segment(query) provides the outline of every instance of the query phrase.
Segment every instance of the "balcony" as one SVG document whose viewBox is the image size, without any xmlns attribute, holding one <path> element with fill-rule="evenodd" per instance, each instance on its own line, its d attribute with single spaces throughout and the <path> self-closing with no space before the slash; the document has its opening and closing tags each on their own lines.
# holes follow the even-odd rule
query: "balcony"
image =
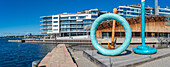
<svg viewBox="0 0 170 67">
<path fill-rule="evenodd" d="M 46 24 L 40 24 L 40 26 L 46 26 Z"/>
<path fill-rule="evenodd" d="M 48 27 L 45 29 L 52 29 L 52 27 Z"/>
<path fill-rule="evenodd" d="M 40 20 L 40 22 L 48 22 L 53 20 L 51 19 L 47 19 L 49 20 Z"/>
<path fill-rule="evenodd" d="M 48 33 L 44 31 L 42 32 L 40 33 L 42 34 L 46 34 Z"/>
<path fill-rule="evenodd" d="M 117 13 L 120 15 L 125 15 L 122 13 Z"/>
<path fill-rule="evenodd" d="M 48 28 L 39 28 L 42 30 L 46 29 Z"/>
<path fill-rule="evenodd" d="M 123 11 L 123 9 L 118 9 L 118 11 Z"/>
<path fill-rule="evenodd" d="M 39 24 L 42 26 L 46 26 L 51 25 L 53 24 Z"/>
<path fill-rule="evenodd" d="M 42 16 L 39 18 L 49 18 L 53 16 L 51 16 Z"/>
<path fill-rule="evenodd" d="M 83 28 L 83 26 L 77 26 L 75 27 L 69 27 L 72 28 Z"/>
</svg>

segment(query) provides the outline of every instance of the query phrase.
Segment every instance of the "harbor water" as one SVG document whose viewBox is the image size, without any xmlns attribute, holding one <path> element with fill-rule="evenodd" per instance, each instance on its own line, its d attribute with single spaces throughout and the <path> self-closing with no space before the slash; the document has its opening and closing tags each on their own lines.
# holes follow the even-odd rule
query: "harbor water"
<svg viewBox="0 0 170 67">
<path fill-rule="evenodd" d="M 53 49 L 56 45 L 57 44 L 49 44 L 51 45 L 43 44 L 36 44 L 20 43 L 8 42 L 8 40 L 17 40 L 13 38 L 4 38 L 6 39 L 2 38 L 4 39 L 0 39 L 0 67 L 30 67 L 32 66 L 32 62 L 38 60 L 42 60 L 45 55 Z M 17 39 L 20 40 L 22 39 Z"/>
</svg>

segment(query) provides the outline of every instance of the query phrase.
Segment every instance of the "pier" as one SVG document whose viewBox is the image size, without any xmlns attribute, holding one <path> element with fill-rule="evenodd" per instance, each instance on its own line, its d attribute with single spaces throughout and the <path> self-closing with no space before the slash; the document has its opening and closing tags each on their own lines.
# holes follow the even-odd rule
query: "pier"
<svg viewBox="0 0 170 67">
<path fill-rule="evenodd" d="M 83 39 L 81 38 L 77 39 L 79 38 L 72 39 L 64 38 L 62 39 L 24 39 L 25 43 L 40 43 L 55 44 L 91 44 L 91 40 L 89 38 Z M 158 43 L 165 42 L 170 43 L 170 39 L 166 38 L 147 38 L 145 40 L 147 45 L 148 44 L 160 44 Z M 111 42 L 111 38 L 107 38 L 101 39 L 103 38 L 99 38 L 97 39 L 99 43 L 104 44 L 108 44 L 106 43 Z M 141 44 L 141 38 L 132 38 L 131 43 L 132 44 Z M 124 38 L 117 38 L 116 43 L 118 44 L 122 44 L 124 42 Z"/>
<path fill-rule="evenodd" d="M 38 66 L 39 67 L 45 67 L 43 66 L 50 67 L 77 67 L 76 62 L 75 64 L 70 54 L 65 45 L 66 44 L 60 44 L 50 52 L 43 58 Z"/>
</svg>

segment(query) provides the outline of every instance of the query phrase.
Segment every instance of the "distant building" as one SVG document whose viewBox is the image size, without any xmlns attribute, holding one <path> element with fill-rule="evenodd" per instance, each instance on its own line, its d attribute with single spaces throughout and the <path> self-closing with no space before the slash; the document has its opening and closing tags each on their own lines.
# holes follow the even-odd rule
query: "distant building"
<svg viewBox="0 0 170 67">
<path fill-rule="evenodd" d="M 125 18 L 132 17 L 136 17 L 141 15 L 141 4 L 135 4 L 131 5 L 127 5 L 119 6 L 117 8 L 118 10 L 118 14 L 124 17 Z M 155 8 L 147 6 L 146 8 L 145 6 L 145 14 L 146 16 L 155 15 L 170 15 L 170 10 L 167 5 L 166 8 L 160 8 L 160 6 L 158 6 L 158 0 L 155 0 Z"/>
<path fill-rule="evenodd" d="M 84 35 L 88 35 L 90 31 L 91 30 L 86 30 L 83 28 L 87 25 L 91 25 L 97 17 L 101 15 L 101 14 L 108 13 L 110 12 L 106 11 L 101 11 L 97 9 L 93 9 L 89 10 L 83 10 L 82 12 L 72 13 L 66 13 L 55 15 L 48 16 L 44 16 L 40 17 L 42 19 L 39 21 L 43 23 L 41 23 L 42 29 L 41 27 L 42 32 L 41 33 L 43 34 L 52 35 L 59 34 L 57 35 L 63 37 L 66 36 L 71 36 Z"/>
<path fill-rule="evenodd" d="M 134 4 L 132 5 L 128 5 L 118 6 L 117 10 L 118 8 L 118 13 L 119 15 L 125 17 L 123 18 L 133 17 L 137 17 L 141 15 L 141 5 L 139 4 Z M 146 15 L 154 15 L 154 8 L 152 8 L 148 6 L 148 7 L 145 8 Z"/>
</svg>

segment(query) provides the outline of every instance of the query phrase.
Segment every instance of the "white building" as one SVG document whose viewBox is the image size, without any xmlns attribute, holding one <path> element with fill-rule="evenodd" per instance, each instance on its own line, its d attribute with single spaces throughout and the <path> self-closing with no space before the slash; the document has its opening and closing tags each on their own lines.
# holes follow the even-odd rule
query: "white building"
<svg viewBox="0 0 170 67">
<path fill-rule="evenodd" d="M 39 21 L 43 23 L 39 24 L 43 27 L 41 28 L 42 32 L 41 33 L 43 34 L 56 35 L 64 37 L 65 36 L 73 36 L 84 35 L 88 35 L 90 31 L 90 29 L 87 30 L 83 28 L 87 25 L 91 25 L 97 17 L 101 15 L 101 14 L 108 13 L 108 11 L 100 11 L 97 9 L 92 9 L 90 10 L 83 10 L 83 12 L 71 13 L 66 13 L 55 15 L 49 16 L 45 16 L 39 17 L 42 19 Z"/>
</svg>

